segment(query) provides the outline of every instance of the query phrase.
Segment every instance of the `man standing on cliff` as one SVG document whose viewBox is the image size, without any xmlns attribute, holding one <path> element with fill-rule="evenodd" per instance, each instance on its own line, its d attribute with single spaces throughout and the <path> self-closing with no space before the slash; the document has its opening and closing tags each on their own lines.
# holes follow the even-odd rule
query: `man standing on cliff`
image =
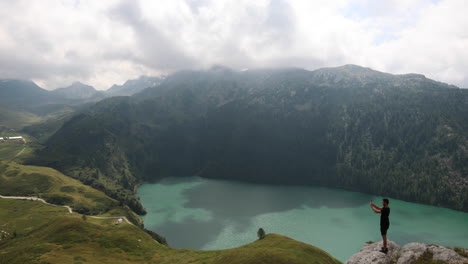
<svg viewBox="0 0 468 264">
<path fill-rule="evenodd" d="M 386 234 L 387 236 L 387 231 L 390 225 L 389 219 L 390 209 L 388 205 L 389 205 L 389 201 L 387 198 L 383 199 L 383 207 L 376 206 L 371 200 L 370 205 L 372 210 L 376 213 L 381 214 L 380 221 L 380 229 L 383 240 L 383 246 L 380 252 L 387 254 L 388 250 L 387 243 L 387 239 Z"/>
</svg>

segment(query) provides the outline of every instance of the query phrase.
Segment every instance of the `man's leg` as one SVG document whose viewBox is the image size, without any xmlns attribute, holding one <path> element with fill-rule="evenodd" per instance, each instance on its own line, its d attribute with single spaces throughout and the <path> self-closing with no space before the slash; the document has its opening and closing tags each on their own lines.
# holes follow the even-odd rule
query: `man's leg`
<svg viewBox="0 0 468 264">
<path fill-rule="evenodd" d="M 382 235 L 383 241 L 383 246 L 384 250 L 388 250 L 387 245 L 387 239 L 386 235 Z"/>
</svg>

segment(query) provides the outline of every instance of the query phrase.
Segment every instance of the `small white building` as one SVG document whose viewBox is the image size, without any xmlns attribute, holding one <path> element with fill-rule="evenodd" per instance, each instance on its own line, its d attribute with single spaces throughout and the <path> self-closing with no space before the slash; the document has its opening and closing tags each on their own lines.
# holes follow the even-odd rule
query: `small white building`
<svg viewBox="0 0 468 264">
<path fill-rule="evenodd" d="M 118 225 L 122 223 L 123 219 L 121 218 L 119 218 L 115 223 L 115 225 Z"/>
<path fill-rule="evenodd" d="M 6 137 L 3 139 L 8 140 L 14 140 L 22 142 L 24 142 L 24 138 L 21 136 L 15 136 L 13 137 Z"/>
<path fill-rule="evenodd" d="M 5 141 L 3 137 L 0 137 L 0 142 L 4 142 Z"/>
</svg>

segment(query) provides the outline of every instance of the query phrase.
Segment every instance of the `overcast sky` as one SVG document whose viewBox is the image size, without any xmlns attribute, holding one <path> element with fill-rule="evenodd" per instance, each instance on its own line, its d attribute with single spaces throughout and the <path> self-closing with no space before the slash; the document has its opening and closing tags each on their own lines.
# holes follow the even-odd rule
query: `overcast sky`
<svg viewBox="0 0 468 264">
<path fill-rule="evenodd" d="M 310 0 L 125 0 L 0 0 L 0 78 L 32 79 L 47 90 L 67 86 L 76 80 L 92 85 L 101 90 L 139 76 L 167 74 L 182 69 L 198 69 L 220 64 L 236 69 L 263 67 L 300 67 L 312 70 L 322 67 L 338 66 L 351 63 L 391 73 L 421 73 L 433 79 L 468 88 L 468 9 L 466 0 L 356 0 L 352 1 L 338 0 L 314 1 Z"/>
</svg>

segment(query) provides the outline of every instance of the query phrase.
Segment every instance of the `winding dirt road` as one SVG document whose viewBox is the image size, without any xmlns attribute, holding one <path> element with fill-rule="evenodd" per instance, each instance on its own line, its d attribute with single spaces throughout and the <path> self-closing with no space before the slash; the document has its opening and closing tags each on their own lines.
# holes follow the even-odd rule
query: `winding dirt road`
<svg viewBox="0 0 468 264">
<path fill-rule="evenodd" d="M 0 198 L 6 199 L 25 200 L 30 200 L 43 202 L 45 204 L 58 207 L 62 207 L 67 208 L 68 212 L 72 215 L 73 211 L 71 207 L 66 205 L 57 205 L 46 202 L 44 199 L 36 197 L 15 196 L 4 196 L 0 195 Z M 122 219 L 127 223 L 131 225 L 135 225 L 129 221 L 125 216 L 103 217 L 93 216 L 87 216 L 89 217 L 97 219 Z"/>
<path fill-rule="evenodd" d="M 22 150 L 12 158 L 12 159 L 17 157 L 21 155 L 24 151 L 26 148 L 26 144 L 24 144 L 24 146 Z"/>
<path fill-rule="evenodd" d="M 42 202 L 49 205 L 58 207 L 62 207 L 67 208 L 70 214 L 73 213 L 72 208 L 69 206 L 63 205 L 57 205 L 46 202 L 44 199 L 36 197 L 32 197 L 16 196 L 4 196 L 0 195 L 0 198 L 7 199 L 25 200 L 41 201 Z"/>
</svg>

